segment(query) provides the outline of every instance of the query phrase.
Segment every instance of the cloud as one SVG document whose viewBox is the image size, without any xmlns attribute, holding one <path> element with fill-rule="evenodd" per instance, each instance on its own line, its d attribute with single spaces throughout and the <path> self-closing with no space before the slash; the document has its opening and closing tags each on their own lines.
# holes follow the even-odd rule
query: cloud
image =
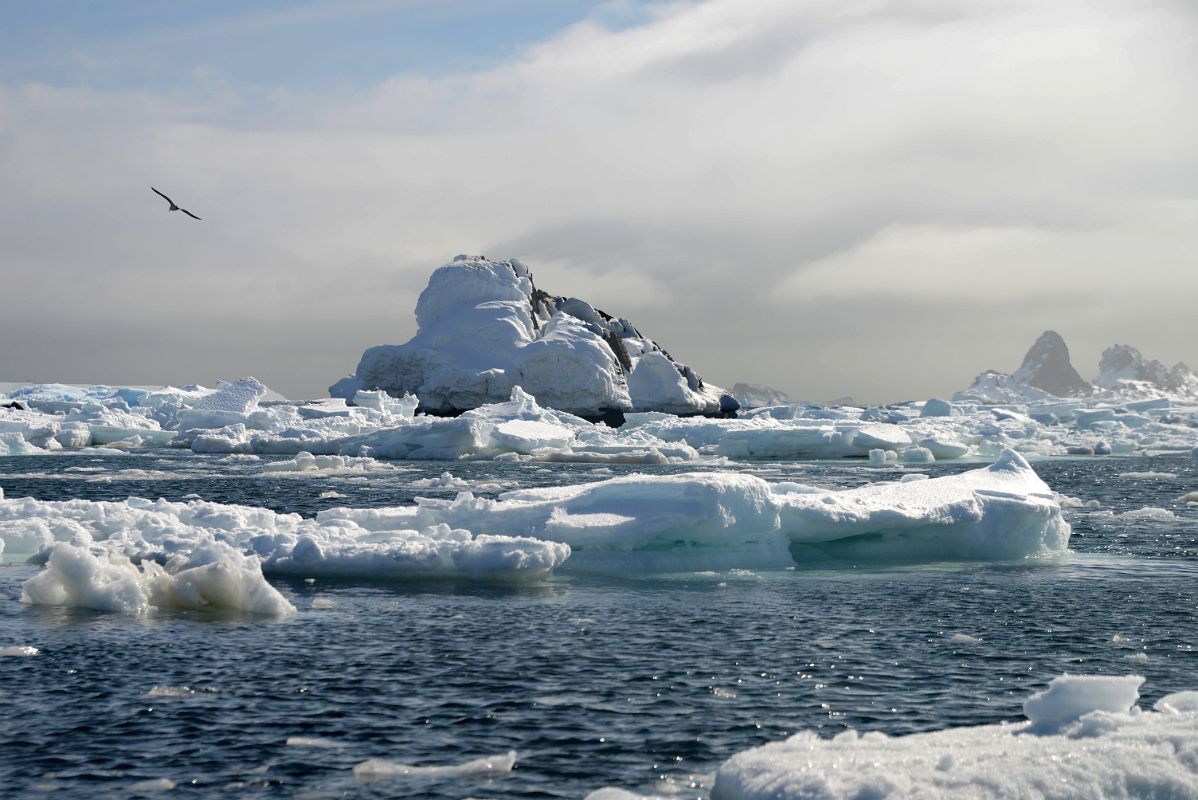
<svg viewBox="0 0 1198 800">
<path fill-rule="evenodd" d="M 35 361 L 0 352 L 0 375 L 41 380 L 166 380 L 203 380 L 251 373 L 287 393 L 310 396 L 353 368 L 366 345 L 405 341 L 414 331 L 413 304 L 431 269 L 461 251 L 522 257 L 548 291 L 577 295 L 626 317 L 717 384 L 753 379 L 814 399 L 850 394 L 873 400 L 949 393 L 984 368 L 1014 368 L 1033 339 L 1048 326 L 1064 333 L 1084 374 L 1108 340 L 1132 341 L 1153 358 L 1197 361 L 1198 319 L 1180 312 L 1198 285 L 1192 262 L 1198 218 L 1198 18 L 1178 3 L 921 0 L 864 3 L 714 0 L 654 6 L 641 22 L 618 30 L 588 19 L 488 70 L 458 74 L 404 73 L 370 87 L 326 93 L 224 85 L 152 93 L 17 86 L 0 88 L 0 168 L 25 190 L 0 197 L 0 239 L 15 289 L 0 322 L 6 340 L 53 328 Z M 165 212 L 148 185 L 157 185 L 206 219 L 196 224 Z M 71 342 L 87 342 L 87 359 L 72 356 Z"/>
</svg>

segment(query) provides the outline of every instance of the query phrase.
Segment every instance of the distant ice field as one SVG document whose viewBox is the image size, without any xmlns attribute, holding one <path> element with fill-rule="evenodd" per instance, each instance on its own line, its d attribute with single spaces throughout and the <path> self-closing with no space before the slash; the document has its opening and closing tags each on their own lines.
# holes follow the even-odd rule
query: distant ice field
<svg viewBox="0 0 1198 800">
<path fill-rule="evenodd" d="M 705 570 L 666 575 L 599 575 L 560 571 L 541 583 L 515 586 L 463 581 L 401 582 L 269 577 L 297 613 L 272 622 L 231 612 L 164 609 L 143 617 L 19 603 L 23 585 L 39 568 L 20 563 L 0 567 L 0 706 L 0 770 L 8 797 L 131 796 L 175 787 L 170 796 L 579 797 L 608 786 L 644 795 L 708 797 L 719 767 L 737 755 L 806 730 L 827 738 L 848 728 L 894 736 L 1021 720 L 1023 703 L 1061 673 L 1144 676 L 1140 707 L 1198 684 L 1198 505 L 1179 499 L 1198 489 L 1198 462 L 1182 457 L 1037 459 L 1032 466 L 1057 495 L 1072 531 L 1069 556 L 1055 562 L 937 562 L 894 566 L 832 562 L 791 570 Z M 630 474 L 669 475 L 717 468 L 702 464 L 666 465 L 405 462 L 377 470 L 271 470 L 286 457 L 234 457 L 155 450 L 123 455 L 30 455 L 0 459 L 0 483 L 8 499 L 120 501 L 130 496 L 245 504 L 312 517 L 323 509 L 410 506 L 416 496 L 451 499 L 463 490 L 488 499 L 512 490 L 596 482 Z M 849 488 L 914 474 L 957 474 L 983 465 L 952 462 L 898 465 L 857 461 L 719 464 L 779 484 Z"/>
</svg>

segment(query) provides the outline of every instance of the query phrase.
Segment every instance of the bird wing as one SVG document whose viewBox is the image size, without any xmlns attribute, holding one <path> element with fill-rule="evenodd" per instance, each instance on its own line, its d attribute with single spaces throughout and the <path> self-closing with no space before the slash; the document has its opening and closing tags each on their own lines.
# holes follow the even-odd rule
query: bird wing
<svg viewBox="0 0 1198 800">
<path fill-rule="evenodd" d="M 179 210 L 188 216 L 194 218 L 192 219 L 201 220 L 201 218 L 195 215 L 186 209 L 180 208 Z"/>
<path fill-rule="evenodd" d="M 153 187 L 151 187 L 152 191 L 153 191 L 172 205 L 175 203 L 167 196 Z"/>
</svg>

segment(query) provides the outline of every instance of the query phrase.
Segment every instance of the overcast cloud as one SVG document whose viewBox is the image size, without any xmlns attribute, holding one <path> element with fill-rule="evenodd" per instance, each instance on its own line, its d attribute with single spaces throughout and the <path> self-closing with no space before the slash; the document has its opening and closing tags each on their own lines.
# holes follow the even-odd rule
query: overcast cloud
<svg viewBox="0 0 1198 800">
<path fill-rule="evenodd" d="M 949 394 L 986 367 L 1013 370 L 1038 333 L 1053 327 L 1066 338 L 1082 376 L 1093 377 L 1101 349 L 1116 342 L 1136 344 L 1151 358 L 1198 361 L 1198 16 L 1192 3 L 1166 0 L 893 0 L 714 0 L 651 6 L 630 25 L 609 28 L 610 9 L 481 69 L 439 72 L 436 63 L 364 85 L 314 89 L 234 80 L 214 64 L 196 64 L 178 85 L 128 90 L 18 81 L 0 85 L 0 380 L 130 383 L 202 382 L 251 374 L 291 397 L 319 396 L 373 344 L 405 342 L 414 332 L 414 303 L 431 270 L 461 252 L 525 259 L 542 289 L 582 297 L 631 321 L 716 384 L 762 381 L 806 400 L 851 395 L 869 402 Z M 205 219 L 197 223 L 167 212 L 148 187 L 154 184 Z"/>
</svg>

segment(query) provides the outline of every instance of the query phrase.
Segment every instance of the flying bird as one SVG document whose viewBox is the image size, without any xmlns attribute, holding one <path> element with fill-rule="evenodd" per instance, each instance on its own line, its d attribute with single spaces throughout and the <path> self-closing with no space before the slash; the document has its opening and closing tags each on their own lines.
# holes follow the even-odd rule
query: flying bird
<svg viewBox="0 0 1198 800">
<path fill-rule="evenodd" d="M 202 219 L 186 209 L 180 207 L 170 198 L 152 186 L 151 188 L 154 192 L 166 200 L 170 206 L 168 210 L 171 211 L 180 211 L 190 217 L 197 220 L 201 220 Z"/>
</svg>

